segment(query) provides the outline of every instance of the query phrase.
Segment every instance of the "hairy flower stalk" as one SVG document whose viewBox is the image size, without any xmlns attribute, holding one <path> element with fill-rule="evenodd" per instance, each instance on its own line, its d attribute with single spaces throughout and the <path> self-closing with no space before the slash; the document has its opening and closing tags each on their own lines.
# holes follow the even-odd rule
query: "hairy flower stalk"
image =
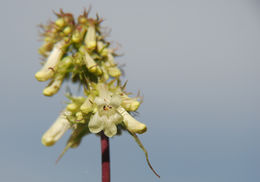
<svg viewBox="0 0 260 182">
<path fill-rule="evenodd" d="M 97 16 L 95 19 L 88 17 L 89 12 L 85 11 L 76 20 L 71 13 L 66 13 L 61 10 L 56 14 L 57 20 L 46 25 L 41 25 L 44 43 L 38 51 L 46 61 L 41 69 L 34 75 L 38 81 L 44 81 L 51 80 L 42 93 L 46 96 L 52 96 L 58 93 L 64 81 L 71 81 L 78 84 L 84 88 L 84 96 L 74 96 L 70 93 L 66 94 L 68 101 L 66 106 L 52 126 L 46 131 L 42 138 L 42 143 L 46 146 L 53 146 L 68 130 L 72 130 L 71 134 L 63 151 L 57 161 L 60 159 L 69 148 L 75 148 L 79 146 L 83 137 L 89 134 L 95 134 L 101 136 L 102 158 L 102 178 L 103 182 L 110 182 L 109 152 L 109 138 L 119 135 L 126 130 L 135 140 L 145 154 L 147 162 L 149 166 L 158 177 L 157 173 L 153 169 L 148 159 L 148 153 L 136 135 L 146 132 L 147 128 L 146 125 L 138 121 L 133 117 L 133 113 L 137 111 L 142 101 L 142 99 L 139 94 L 135 97 L 130 97 L 125 90 L 126 84 L 122 85 L 120 80 L 121 72 L 115 60 L 116 54 L 114 49 L 110 47 L 111 43 L 106 38 L 100 25 L 103 20 Z"/>
</svg>

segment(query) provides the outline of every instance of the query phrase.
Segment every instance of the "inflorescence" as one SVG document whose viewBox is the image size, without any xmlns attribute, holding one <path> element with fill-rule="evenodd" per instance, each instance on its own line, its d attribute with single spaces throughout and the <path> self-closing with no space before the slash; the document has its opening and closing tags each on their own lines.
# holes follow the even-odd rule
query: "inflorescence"
<svg viewBox="0 0 260 182">
<path fill-rule="evenodd" d="M 91 133 L 98 134 L 103 131 L 107 137 L 112 137 L 117 134 L 120 134 L 122 129 L 128 131 L 135 139 L 139 145 L 144 150 L 149 166 L 151 167 L 149 162 L 147 153 L 137 136 L 136 133 L 141 134 L 147 130 L 146 125 L 136 120 L 131 114 L 137 110 L 142 102 L 142 98 L 139 94 L 135 97 L 129 97 L 129 95 L 125 90 L 126 84 L 121 84 L 120 76 L 122 72 L 113 59 L 117 56 L 115 49 L 111 48 L 110 44 L 102 30 L 101 24 L 103 20 L 97 16 L 95 19 L 88 17 L 89 11 L 85 11 L 75 20 L 72 14 L 61 11 L 56 13 L 57 19 L 55 22 L 50 22 L 46 25 L 40 25 L 43 31 L 41 35 L 44 41 L 43 45 L 40 47 L 39 52 L 46 61 L 43 63 L 43 67 L 35 74 L 36 79 L 42 82 L 50 80 L 43 92 L 44 96 L 52 96 L 58 92 L 62 84 L 65 80 L 79 83 L 84 89 L 84 96 L 78 97 L 72 95 L 68 93 L 66 95 L 69 100 L 69 102 L 52 126 L 46 131 L 42 138 L 42 143 L 46 146 L 52 146 L 60 139 L 67 130 L 71 129 L 72 133 L 68 141 L 64 152 L 69 148 L 73 148 L 79 146 L 82 138 L 86 135 Z"/>
</svg>

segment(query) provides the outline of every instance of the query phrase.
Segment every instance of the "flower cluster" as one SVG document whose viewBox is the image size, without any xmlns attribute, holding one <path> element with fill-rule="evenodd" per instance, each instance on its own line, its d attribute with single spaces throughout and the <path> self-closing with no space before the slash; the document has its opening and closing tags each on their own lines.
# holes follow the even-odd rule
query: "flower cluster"
<svg viewBox="0 0 260 182">
<path fill-rule="evenodd" d="M 116 79 L 120 77 L 121 72 L 114 60 L 115 55 L 115 49 L 109 48 L 110 42 L 106 41 L 104 36 L 101 32 L 100 23 L 103 21 L 97 17 L 96 19 L 88 18 L 88 14 L 85 10 L 78 18 L 77 24 L 75 21 L 73 15 L 69 13 L 64 13 L 61 9 L 60 14 L 56 13 L 58 19 L 54 22 L 50 22 L 47 26 L 41 25 L 43 31 L 41 35 L 44 39 L 44 43 L 39 50 L 39 52 L 43 57 L 46 60 L 42 69 L 35 74 L 36 79 L 39 81 L 44 81 L 51 80 L 47 87 L 44 89 L 43 94 L 47 96 L 51 96 L 57 93 L 61 86 L 63 80 L 71 78 L 73 82 L 79 82 L 85 85 L 86 81 L 91 82 L 104 82 L 111 78 L 111 77 Z"/>
<path fill-rule="evenodd" d="M 109 138 L 121 133 L 121 130 L 126 130 L 132 135 L 139 145 L 145 152 L 147 161 L 150 167 L 147 153 L 137 136 L 136 133 L 141 134 L 147 130 L 146 125 L 136 120 L 130 113 L 137 111 L 143 99 L 138 95 L 132 99 L 125 90 L 126 84 L 121 85 L 120 77 L 122 72 L 114 61 L 114 57 L 117 56 L 114 49 L 110 48 L 110 42 L 107 41 L 100 25 L 102 21 L 98 16 L 94 19 L 88 17 L 88 12 L 85 11 L 75 20 L 72 14 L 63 12 L 61 9 L 60 13 L 56 13 L 57 20 L 46 25 L 40 25 L 43 31 L 41 34 L 44 41 L 43 45 L 40 47 L 39 52 L 43 57 L 45 61 L 42 68 L 35 74 L 36 79 L 42 82 L 50 80 L 43 92 L 44 96 L 52 96 L 58 92 L 64 80 L 70 80 L 78 83 L 84 87 L 84 96 L 80 97 L 76 97 L 69 94 L 66 95 L 69 100 L 67 105 L 54 123 L 45 133 L 42 138 L 42 143 L 46 146 L 52 146 L 60 139 L 67 130 L 71 129 L 72 133 L 62 154 L 69 148 L 73 148 L 78 146 L 84 136 L 91 133 L 98 134 L 102 131 Z"/>
<path fill-rule="evenodd" d="M 44 96 L 52 96 L 58 92 L 64 80 L 71 80 L 74 82 L 78 82 L 84 86 L 84 97 L 77 97 L 67 94 L 67 96 L 70 101 L 55 122 L 46 133 L 42 136 L 42 143 L 47 146 L 55 144 L 67 130 L 72 129 L 72 136 L 79 135 L 78 137 L 72 137 L 68 140 L 71 146 L 77 146 L 82 137 L 88 133 L 93 133 L 97 134 L 103 130 L 106 136 L 111 137 L 119 133 L 118 130 L 125 129 L 132 133 L 144 133 L 146 130 L 146 126 L 135 119 L 130 113 L 137 110 L 141 103 L 142 99 L 139 95 L 131 99 L 125 90 L 125 85 L 121 85 L 120 77 L 121 72 L 114 60 L 115 55 L 115 50 L 110 47 L 110 42 L 106 41 L 100 25 L 102 21 L 97 15 L 97 19 L 88 18 L 88 12 L 84 10 L 83 14 L 78 17 L 76 22 L 72 14 L 61 11 L 57 14 L 57 20 L 45 26 L 41 25 L 43 30 L 42 35 L 45 41 L 38 52 L 46 59 L 42 68 L 34 75 L 38 81 L 50 81 L 43 91 Z"/>
</svg>

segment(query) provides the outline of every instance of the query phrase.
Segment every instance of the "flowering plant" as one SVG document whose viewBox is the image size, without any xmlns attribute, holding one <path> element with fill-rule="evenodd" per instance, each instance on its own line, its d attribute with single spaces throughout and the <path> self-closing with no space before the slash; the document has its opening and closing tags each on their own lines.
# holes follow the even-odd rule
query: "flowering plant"
<svg viewBox="0 0 260 182">
<path fill-rule="evenodd" d="M 72 14 L 61 11 L 56 13 L 57 19 L 55 22 L 50 22 L 46 25 L 40 25 L 43 31 L 41 35 L 44 41 L 43 45 L 40 47 L 39 52 L 46 61 L 43 63 L 43 67 L 35 74 L 36 79 L 41 82 L 51 80 L 42 93 L 46 96 L 52 96 L 56 94 L 65 80 L 79 83 L 84 89 L 84 96 L 76 97 L 69 93 L 66 94 L 69 102 L 52 126 L 46 131 L 42 138 L 43 145 L 48 146 L 54 145 L 63 135 L 67 130 L 72 129 L 71 135 L 67 142 L 66 146 L 59 158 L 70 148 L 74 148 L 78 146 L 85 135 L 93 133 L 102 136 L 103 140 L 108 141 L 108 137 L 112 137 L 121 133 L 122 129 L 128 131 L 145 153 L 146 159 L 150 167 L 154 172 L 158 176 L 151 166 L 146 150 L 137 136 L 136 133 L 140 134 L 144 133 L 147 129 L 146 125 L 136 120 L 131 114 L 137 111 L 142 101 L 139 93 L 136 97 L 129 97 L 129 93 L 125 92 L 126 84 L 121 84 L 120 76 L 122 72 L 114 60 L 117 55 L 115 50 L 110 47 L 111 43 L 107 41 L 100 25 L 103 20 L 98 16 L 94 19 L 88 17 L 89 11 L 85 11 L 75 20 Z"/>
</svg>

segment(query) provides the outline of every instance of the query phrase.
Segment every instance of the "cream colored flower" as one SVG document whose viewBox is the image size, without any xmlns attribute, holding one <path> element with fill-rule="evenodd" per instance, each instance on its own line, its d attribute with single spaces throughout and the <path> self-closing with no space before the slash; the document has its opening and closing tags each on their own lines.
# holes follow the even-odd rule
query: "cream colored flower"
<svg viewBox="0 0 260 182">
<path fill-rule="evenodd" d="M 56 43 L 48 58 L 46 62 L 40 71 L 38 71 L 35 75 L 36 79 L 39 81 L 46 81 L 53 77 L 55 72 L 57 68 L 57 66 L 59 62 L 63 55 L 63 49 L 65 45 L 65 41 L 61 41 L 57 43 Z"/>
<path fill-rule="evenodd" d="M 104 134 L 109 137 L 113 136 L 117 133 L 117 129 L 116 125 L 122 122 L 123 118 L 118 112 L 117 109 L 120 106 L 121 100 L 120 96 L 116 95 L 112 95 L 114 96 L 106 97 L 97 97 L 94 102 L 97 106 L 97 112 L 91 117 L 88 125 L 89 129 L 92 133 L 98 133 L 103 130 L 104 130 Z"/>
<path fill-rule="evenodd" d="M 59 90 L 63 82 L 65 76 L 67 72 L 67 70 L 70 66 L 72 63 L 72 57 L 68 56 L 62 59 L 59 64 L 58 67 L 56 74 L 55 74 L 53 79 L 47 87 L 43 90 L 43 94 L 46 96 L 51 96 L 57 93 Z"/>
<path fill-rule="evenodd" d="M 42 137 L 42 144 L 46 146 L 51 146 L 55 144 L 64 134 L 71 126 L 71 125 L 67 119 L 66 116 L 66 110 L 63 110 L 59 116 L 50 128 L 46 131 Z"/>
<path fill-rule="evenodd" d="M 122 122 L 128 131 L 135 133 L 143 133 L 147 130 L 146 125 L 138 121 L 131 116 L 126 110 L 123 106 L 122 100 L 126 100 L 126 95 L 120 94 L 119 95 L 117 91 L 121 89 L 117 89 L 113 92 L 108 89 L 108 85 L 101 83 L 100 83 L 96 85 L 96 89 L 97 89 L 99 93 L 99 97 L 95 97 L 94 103 L 97 107 L 95 114 L 91 117 L 88 126 L 91 132 L 94 133 L 98 133 L 103 130 L 106 136 L 110 137 L 114 136 L 117 132 L 117 128 L 116 125 L 121 123 Z M 136 110 L 136 106 L 129 104 L 133 107 L 132 110 Z M 94 107 L 93 106 L 93 104 L 89 105 L 90 106 Z M 127 99 L 130 100 L 129 96 Z"/>
<path fill-rule="evenodd" d="M 43 90 L 43 94 L 46 96 L 51 96 L 57 93 L 60 88 L 62 84 L 63 80 L 64 77 L 61 75 L 58 76 L 52 81 L 50 85 Z"/>
<path fill-rule="evenodd" d="M 120 107 L 117 108 L 117 110 L 123 117 L 123 121 L 126 127 L 129 131 L 133 133 L 137 133 L 141 134 L 145 132 L 147 130 L 146 125 L 138 121 L 129 114 L 124 108 L 120 106 Z"/>
</svg>

